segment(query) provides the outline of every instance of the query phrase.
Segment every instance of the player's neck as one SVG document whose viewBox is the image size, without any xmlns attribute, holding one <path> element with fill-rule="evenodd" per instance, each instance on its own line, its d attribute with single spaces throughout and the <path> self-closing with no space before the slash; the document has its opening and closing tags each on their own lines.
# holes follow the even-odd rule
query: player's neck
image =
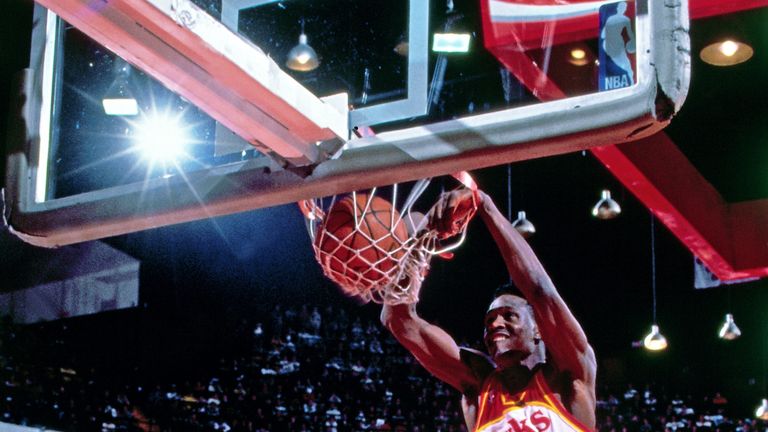
<svg viewBox="0 0 768 432">
<path fill-rule="evenodd" d="M 525 369 L 531 371 L 539 364 L 545 362 L 545 358 L 536 352 L 526 355 L 519 352 L 511 352 L 511 351 L 503 354 L 495 359 L 494 359 L 497 366 L 497 370 L 508 370 L 512 371 Z"/>
<path fill-rule="evenodd" d="M 509 367 L 497 369 L 497 370 L 502 382 L 507 390 L 511 392 L 518 392 L 525 388 L 530 382 L 537 370 L 535 365 L 531 367 L 525 364 L 518 364 Z"/>
</svg>

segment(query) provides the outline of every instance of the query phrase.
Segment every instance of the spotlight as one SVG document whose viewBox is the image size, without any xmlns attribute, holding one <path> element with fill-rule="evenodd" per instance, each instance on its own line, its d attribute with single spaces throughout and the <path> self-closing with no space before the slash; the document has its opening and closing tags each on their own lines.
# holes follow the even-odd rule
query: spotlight
<svg viewBox="0 0 768 432">
<path fill-rule="evenodd" d="M 749 44 L 729 39 L 716 42 L 706 46 L 700 52 L 700 58 L 706 63 L 717 66 L 731 66 L 745 62 L 753 56 L 754 52 L 753 48 Z"/>
<path fill-rule="evenodd" d="M 621 212 L 621 207 L 616 201 L 611 198 L 611 193 L 608 189 L 601 192 L 601 198 L 592 210 L 592 215 L 602 220 L 612 219 L 618 216 Z"/>
<path fill-rule="evenodd" d="M 660 332 L 658 325 L 654 324 L 651 329 L 651 332 L 644 338 L 643 343 L 645 348 L 651 351 L 658 351 L 663 350 L 667 348 L 667 343 L 666 339 Z"/>
<path fill-rule="evenodd" d="M 726 314 L 726 319 L 721 328 L 719 332 L 719 338 L 726 340 L 733 340 L 740 337 L 741 333 L 740 329 L 736 325 L 732 314 Z"/>
<path fill-rule="evenodd" d="M 308 39 L 305 33 L 301 32 L 299 39 L 299 43 L 290 50 L 286 64 L 288 68 L 295 71 L 306 72 L 316 69 L 320 63 L 316 52 L 308 43 Z"/>
<path fill-rule="evenodd" d="M 518 211 L 518 217 L 512 224 L 513 228 L 515 228 L 524 238 L 528 238 L 532 236 L 536 231 L 535 227 L 526 217 L 526 211 Z"/>
<path fill-rule="evenodd" d="M 184 154 L 185 147 L 189 142 L 189 138 L 180 119 L 167 115 L 152 115 L 143 118 L 140 123 L 136 125 L 137 132 L 134 145 L 149 159 L 155 161 L 166 161 L 170 162 L 174 161 L 179 157 Z"/>
<path fill-rule="evenodd" d="M 760 419 L 763 420 L 768 420 L 768 400 L 764 399 L 762 399 L 761 405 L 756 409 L 755 416 Z"/>
</svg>

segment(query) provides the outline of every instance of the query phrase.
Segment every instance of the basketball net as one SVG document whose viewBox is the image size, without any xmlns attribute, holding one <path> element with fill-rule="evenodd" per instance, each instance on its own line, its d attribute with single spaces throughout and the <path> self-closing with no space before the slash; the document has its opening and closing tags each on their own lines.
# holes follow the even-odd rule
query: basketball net
<svg viewBox="0 0 768 432">
<path fill-rule="evenodd" d="M 417 303 L 421 285 L 429 270 L 431 258 L 436 255 L 446 258 L 452 258 L 452 251 L 460 246 L 466 238 L 466 228 L 474 212 L 459 223 L 458 232 L 452 237 L 459 237 L 447 244 L 436 230 L 428 227 L 427 218 L 412 210 L 413 205 L 426 189 L 432 179 L 424 179 L 416 182 L 400 209 L 396 208 L 398 200 L 398 184 L 391 186 L 391 197 L 387 200 L 392 203 L 388 231 L 385 235 L 372 239 L 367 230 L 360 229 L 375 196 L 383 193 L 376 187 L 367 194 L 367 201 L 360 215 L 355 211 L 354 228 L 342 238 L 325 229 L 324 221 L 328 210 L 332 208 L 335 202 L 346 195 L 330 197 L 330 201 L 322 199 L 305 200 L 298 203 L 305 216 L 316 259 L 326 276 L 337 284 L 346 294 L 358 297 L 363 301 L 392 305 Z M 364 252 L 350 247 L 347 240 L 356 235 L 367 239 L 365 249 L 376 248 L 378 256 L 385 257 L 361 268 L 360 263 L 367 262 L 360 254 Z M 453 175 L 462 185 L 476 192 L 477 188 L 475 182 L 467 172 L 461 172 Z M 403 223 L 408 227 L 408 235 L 405 239 L 395 233 L 395 229 Z M 334 250 L 323 250 L 320 246 L 328 236 L 336 246 Z M 383 238 L 390 247 L 386 248 L 379 247 Z M 395 265 L 379 266 L 385 259 Z M 357 203 L 357 192 L 352 192 L 352 202 Z M 338 256 L 346 257 L 344 261 L 339 260 Z M 338 253 L 343 248 L 343 254 Z M 350 266 L 353 261 L 356 265 Z"/>
</svg>

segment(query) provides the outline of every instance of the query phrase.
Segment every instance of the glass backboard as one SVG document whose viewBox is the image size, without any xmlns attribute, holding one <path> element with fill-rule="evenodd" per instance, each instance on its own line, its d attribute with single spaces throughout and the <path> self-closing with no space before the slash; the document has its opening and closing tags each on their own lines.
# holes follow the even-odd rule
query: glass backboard
<svg viewBox="0 0 768 432">
<path fill-rule="evenodd" d="M 23 74 L 17 119 L 16 148 L 9 152 L 5 216 L 10 227 L 31 243 L 53 246 L 315 197 L 629 141 L 644 137 L 664 127 L 683 102 L 689 81 L 687 1 L 670 6 L 651 1 L 568 1 L 521 0 L 375 1 L 167 0 L 113 1 L 97 6 L 85 0 L 40 0 L 36 16 L 30 69 Z"/>
</svg>

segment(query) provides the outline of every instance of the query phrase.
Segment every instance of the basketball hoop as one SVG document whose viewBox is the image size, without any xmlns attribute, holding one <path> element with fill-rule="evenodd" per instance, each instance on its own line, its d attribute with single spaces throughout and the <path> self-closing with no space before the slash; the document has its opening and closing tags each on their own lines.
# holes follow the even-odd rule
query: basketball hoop
<svg viewBox="0 0 768 432">
<path fill-rule="evenodd" d="M 414 209 L 414 204 L 427 188 L 431 179 L 416 181 L 398 210 L 400 185 L 395 184 L 387 188 L 374 188 L 369 191 L 303 201 L 298 203 L 305 217 L 315 256 L 325 275 L 339 286 L 346 294 L 357 297 L 364 301 L 391 305 L 415 303 L 418 299 L 419 289 L 429 269 L 431 258 L 436 255 L 450 259 L 453 250 L 459 247 L 465 240 L 467 226 L 476 209 L 459 221 L 455 231 L 451 237 L 458 238 L 446 243 L 444 235 L 429 226 L 426 216 Z M 467 172 L 461 172 L 453 176 L 465 187 L 476 192 L 475 182 Z M 341 207 L 347 212 L 345 221 L 337 216 Z"/>
</svg>

